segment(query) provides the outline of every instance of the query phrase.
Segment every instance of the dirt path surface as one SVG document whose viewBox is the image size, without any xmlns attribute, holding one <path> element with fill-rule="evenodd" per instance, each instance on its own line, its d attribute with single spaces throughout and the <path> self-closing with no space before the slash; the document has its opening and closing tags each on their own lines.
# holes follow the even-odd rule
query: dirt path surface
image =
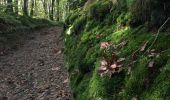
<svg viewBox="0 0 170 100">
<path fill-rule="evenodd" d="M 53 28 L 48 28 L 40 29 L 40 30 L 33 33 L 32 38 L 31 40 L 26 40 L 26 43 L 20 48 L 16 51 L 7 55 L 3 56 L 0 57 L 0 100 L 73 100 L 70 91 L 69 86 L 68 75 L 66 69 L 64 68 L 63 49 L 63 42 L 61 37 L 62 29 L 63 28 L 57 27 L 51 27 Z"/>
</svg>

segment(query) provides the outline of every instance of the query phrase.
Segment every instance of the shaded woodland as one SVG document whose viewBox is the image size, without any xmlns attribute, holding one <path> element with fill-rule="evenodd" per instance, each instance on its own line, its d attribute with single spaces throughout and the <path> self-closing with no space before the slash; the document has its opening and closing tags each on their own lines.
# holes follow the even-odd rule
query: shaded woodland
<svg viewBox="0 0 170 100">
<path fill-rule="evenodd" d="M 62 35 L 64 43 L 64 64 L 69 74 L 71 90 L 75 100 L 170 100 L 170 22 L 170 0 L 0 0 L 0 50 L 3 55 L 10 47 L 12 43 L 15 44 L 19 42 L 12 42 L 27 36 L 26 31 L 44 27 L 58 26 L 63 27 L 64 31 Z M 23 34 L 17 34 L 21 29 Z"/>
</svg>

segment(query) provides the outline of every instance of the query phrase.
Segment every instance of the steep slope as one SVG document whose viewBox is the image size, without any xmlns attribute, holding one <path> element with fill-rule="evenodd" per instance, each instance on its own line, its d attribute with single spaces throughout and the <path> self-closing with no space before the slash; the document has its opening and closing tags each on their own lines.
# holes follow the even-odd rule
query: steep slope
<svg viewBox="0 0 170 100">
<path fill-rule="evenodd" d="M 68 17 L 66 21 L 67 28 L 65 32 L 65 55 L 66 65 L 68 69 L 71 76 L 71 86 L 73 90 L 74 94 L 76 100 L 129 100 L 133 99 L 146 100 L 166 100 L 170 99 L 170 58 L 170 48 L 169 41 L 170 43 L 169 24 L 170 20 L 168 19 L 170 6 L 167 0 L 162 1 L 158 0 L 140 0 L 136 1 L 132 0 L 112 0 L 112 2 L 104 0 L 96 1 L 92 5 L 83 10 L 83 8 L 79 8 L 73 11 Z M 103 64 L 103 59 L 107 63 L 111 62 L 117 64 L 114 66 L 110 66 L 115 64 L 108 64 L 106 68 Z M 161 5 L 166 3 L 166 8 L 162 8 Z M 153 7 L 157 6 L 157 8 Z M 118 66 L 118 62 L 120 66 Z"/>
</svg>

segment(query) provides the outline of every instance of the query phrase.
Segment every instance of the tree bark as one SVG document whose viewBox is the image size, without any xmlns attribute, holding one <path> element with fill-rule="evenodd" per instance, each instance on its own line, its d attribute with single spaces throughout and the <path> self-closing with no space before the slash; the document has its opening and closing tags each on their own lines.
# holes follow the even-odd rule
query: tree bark
<svg viewBox="0 0 170 100">
<path fill-rule="evenodd" d="M 50 17 L 51 20 L 54 20 L 54 6 L 55 0 L 52 0 L 52 5 L 51 3 L 52 7 L 51 5 Z"/>
<path fill-rule="evenodd" d="M 15 0 L 14 3 L 15 8 L 14 6 L 15 9 L 15 14 L 18 14 L 18 0 Z"/>
<path fill-rule="evenodd" d="M 31 0 L 31 9 L 30 16 L 33 16 L 34 12 L 34 0 Z"/>
<path fill-rule="evenodd" d="M 47 1 L 46 0 L 42 0 L 43 8 L 44 8 L 44 12 L 46 16 L 45 17 L 48 15 L 47 6 Z"/>
<path fill-rule="evenodd" d="M 7 0 L 7 5 L 6 12 L 9 13 L 13 13 L 13 7 L 12 0 Z"/>
<path fill-rule="evenodd" d="M 23 5 L 23 14 L 27 16 L 28 16 L 28 0 L 24 0 Z"/>
<path fill-rule="evenodd" d="M 59 12 L 60 8 L 59 10 L 59 2 L 60 4 L 59 0 L 57 0 L 57 18 L 56 18 L 58 22 L 59 20 L 59 14 L 60 16 Z"/>
<path fill-rule="evenodd" d="M 49 0 L 48 5 L 48 12 L 49 18 L 50 20 L 51 12 L 51 0 Z"/>
<path fill-rule="evenodd" d="M 7 1 L 8 0 L 4 0 L 4 5 L 6 5 Z"/>
</svg>

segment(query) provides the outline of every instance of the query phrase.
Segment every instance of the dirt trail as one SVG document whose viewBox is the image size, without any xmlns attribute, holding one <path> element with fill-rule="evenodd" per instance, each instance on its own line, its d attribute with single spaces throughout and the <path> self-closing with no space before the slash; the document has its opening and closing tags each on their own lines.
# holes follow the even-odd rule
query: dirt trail
<svg viewBox="0 0 170 100">
<path fill-rule="evenodd" d="M 48 28 L 40 29 L 40 30 L 33 33 L 31 40 L 26 40 L 26 43 L 20 48 L 16 51 L 4 56 L 0 56 L 0 100 L 73 100 L 70 91 L 69 86 L 68 75 L 66 69 L 64 68 L 63 49 L 63 42 L 61 37 L 62 29 L 63 28 L 57 27 L 51 27 L 53 28 Z"/>
</svg>

